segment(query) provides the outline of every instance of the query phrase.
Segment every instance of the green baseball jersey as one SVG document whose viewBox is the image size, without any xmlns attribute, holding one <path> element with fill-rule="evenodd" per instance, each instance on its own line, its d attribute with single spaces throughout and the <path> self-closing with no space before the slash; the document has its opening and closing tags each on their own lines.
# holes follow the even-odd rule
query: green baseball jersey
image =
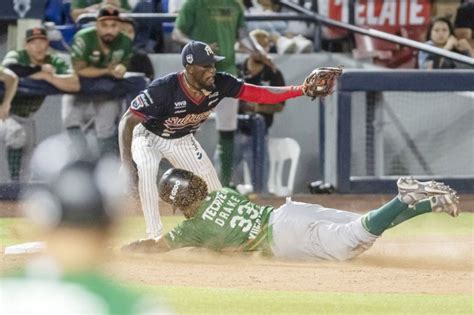
<svg viewBox="0 0 474 315">
<path fill-rule="evenodd" d="M 72 0 L 71 6 L 73 9 L 80 8 L 85 8 L 95 4 L 98 4 L 103 2 L 103 0 Z M 127 0 L 120 0 L 120 5 L 122 9 L 129 10 L 131 9 L 129 4 Z"/>
<path fill-rule="evenodd" d="M 46 96 L 36 96 L 16 95 L 12 101 L 12 105 L 10 113 L 22 117 L 28 117 L 37 111 L 41 106 Z M 17 50 L 15 51 L 9 51 L 4 58 L 2 62 L 3 66 L 7 67 L 8 65 L 17 64 L 25 66 L 34 66 L 31 62 L 31 60 L 26 50 Z M 70 72 L 70 67 L 63 58 L 54 54 L 48 54 L 45 59 L 44 64 L 50 64 L 56 70 L 56 74 L 66 74 Z"/>
<path fill-rule="evenodd" d="M 214 43 L 218 43 L 218 49 L 215 53 L 226 57 L 226 59 L 216 64 L 217 71 L 227 72 L 236 75 L 237 71 L 235 63 L 235 52 L 234 47 L 238 34 L 239 29 L 244 26 L 245 21 L 243 9 L 241 3 L 236 0 L 189 0 L 184 2 L 176 21 L 176 27 L 192 39 L 202 41 L 209 44 Z"/>
<path fill-rule="evenodd" d="M 133 314 L 155 314 L 161 310 L 136 292 L 130 290 L 96 272 L 60 275 L 50 275 L 46 272 L 37 275 L 29 273 L 21 272 L 17 275 L 1 278 L 2 294 L 1 309 L 7 314 L 31 314 L 32 312 L 40 314 L 90 314 L 113 315 L 120 314 L 124 315 Z"/>
<path fill-rule="evenodd" d="M 32 62 L 26 50 L 14 50 L 8 52 L 2 61 L 2 65 L 6 67 L 12 64 L 17 64 L 25 66 L 36 66 Z M 49 64 L 55 68 L 57 74 L 64 74 L 68 73 L 70 68 L 64 59 L 54 54 L 47 54 L 43 64 Z"/>
<path fill-rule="evenodd" d="M 88 66 L 92 66 L 98 68 L 106 68 L 112 64 L 122 64 L 127 65 L 132 53 L 132 42 L 126 35 L 120 32 L 112 43 L 109 45 L 110 51 L 106 54 L 102 51 L 99 44 L 97 32 L 95 27 L 90 27 L 82 30 L 75 34 L 72 46 L 71 55 L 72 61 L 82 61 L 86 62 Z"/>
<path fill-rule="evenodd" d="M 165 238 L 172 249 L 192 246 L 209 248 L 215 250 L 221 250 L 227 248 L 244 251 L 261 250 L 267 251 L 269 249 L 270 239 L 268 223 L 270 214 L 274 209 L 272 206 L 261 206 L 251 202 L 243 196 L 228 188 L 223 188 L 208 195 L 199 208 L 196 214 L 192 219 L 186 220 L 166 234 Z"/>
</svg>

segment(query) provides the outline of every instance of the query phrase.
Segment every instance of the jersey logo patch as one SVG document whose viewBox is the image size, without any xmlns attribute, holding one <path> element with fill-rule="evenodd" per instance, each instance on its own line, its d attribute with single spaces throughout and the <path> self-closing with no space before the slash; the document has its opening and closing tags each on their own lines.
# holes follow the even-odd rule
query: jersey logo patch
<svg viewBox="0 0 474 315">
<path fill-rule="evenodd" d="M 186 107 L 187 103 L 185 100 L 183 101 L 175 102 L 174 105 L 175 105 L 175 109 L 180 109 L 184 107 Z"/>
<path fill-rule="evenodd" d="M 150 102 L 149 104 L 147 97 L 143 94 L 141 94 L 136 97 L 136 98 L 132 100 L 131 104 L 131 108 L 135 110 L 139 110 L 138 109 L 150 106 Z"/>
</svg>

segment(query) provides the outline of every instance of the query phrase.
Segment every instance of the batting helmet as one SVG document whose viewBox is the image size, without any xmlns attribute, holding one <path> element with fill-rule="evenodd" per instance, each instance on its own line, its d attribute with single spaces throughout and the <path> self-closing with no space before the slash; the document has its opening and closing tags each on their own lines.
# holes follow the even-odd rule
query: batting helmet
<svg viewBox="0 0 474 315">
<path fill-rule="evenodd" d="M 174 211 L 177 207 L 182 211 L 186 218 L 192 218 L 196 211 L 197 210 L 196 203 L 204 200 L 208 193 L 207 184 L 203 179 L 189 171 L 175 168 L 171 168 L 163 174 L 159 182 L 159 193 L 162 200 L 172 205 Z"/>
</svg>

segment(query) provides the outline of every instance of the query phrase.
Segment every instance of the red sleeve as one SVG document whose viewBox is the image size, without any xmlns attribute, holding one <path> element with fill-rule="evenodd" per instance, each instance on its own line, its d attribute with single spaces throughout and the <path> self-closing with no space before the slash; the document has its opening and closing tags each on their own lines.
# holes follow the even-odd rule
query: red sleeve
<svg viewBox="0 0 474 315">
<path fill-rule="evenodd" d="M 303 95 L 302 90 L 302 86 L 284 86 L 280 87 L 270 86 L 260 86 L 244 83 L 243 87 L 240 93 L 237 98 L 244 101 L 257 103 L 260 104 L 277 104 L 282 102 L 288 99 L 298 97 Z"/>
</svg>

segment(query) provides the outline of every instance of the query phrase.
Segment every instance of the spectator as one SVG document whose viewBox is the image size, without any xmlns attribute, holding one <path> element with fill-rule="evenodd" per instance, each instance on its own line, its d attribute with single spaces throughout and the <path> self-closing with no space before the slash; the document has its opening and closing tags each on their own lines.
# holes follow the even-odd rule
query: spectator
<svg viewBox="0 0 474 315">
<path fill-rule="evenodd" d="M 282 73 L 273 65 L 265 64 L 257 54 L 253 54 L 248 57 L 240 64 L 238 65 L 240 76 L 247 83 L 262 86 L 284 86 L 285 82 Z M 252 129 L 251 125 L 252 121 L 251 116 L 249 120 L 239 120 L 238 125 L 237 140 L 238 148 L 235 160 L 237 165 L 243 161 L 254 161 L 252 149 Z M 284 102 L 274 105 L 260 104 L 242 101 L 239 103 L 239 113 L 254 116 L 258 114 L 264 117 L 266 135 L 273 122 L 273 117 L 274 113 L 281 112 L 284 106 Z M 251 32 L 250 34 L 264 50 L 268 52 L 270 48 L 270 34 L 266 31 L 257 29 Z M 267 183 L 268 171 L 268 152 L 265 140 L 264 159 L 259 167 L 263 170 L 263 183 Z M 254 187 L 255 187 L 255 180 L 251 180 Z"/>
<path fill-rule="evenodd" d="M 63 58 L 48 52 L 49 43 L 46 30 L 40 27 L 36 27 L 26 30 L 25 49 L 8 52 L 3 61 L 3 66 L 8 68 L 21 78 L 26 78 L 45 81 L 62 91 L 67 92 L 77 92 L 80 88 L 78 77 L 70 71 L 69 67 Z M 38 96 L 22 95 L 14 97 L 10 112 L 15 120 L 22 125 L 26 132 L 27 137 L 27 141 L 23 148 L 17 149 L 9 149 L 8 156 L 11 175 L 13 180 L 27 181 L 29 177 L 28 165 L 36 140 L 36 134 L 34 124 L 33 116 L 40 107 L 46 96 Z"/>
<path fill-rule="evenodd" d="M 270 33 L 271 35 L 271 40 L 274 44 L 276 48 L 276 52 L 280 54 L 293 53 L 310 53 L 313 49 L 312 42 L 301 35 L 288 31 L 288 27 L 290 23 L 283 21 L 276 21 L 262 21 L 248 22 L 248 26 L 249 30 L 262 29 Z M 253 14 L 261 14 L 272 15 L 280 11 L 279 6 L 272 0 L 257 0 L 253 5 L 247 9 L 247 12 Z M 304 28 L 308 28 L 305 22 L 304 24 Z M 298 24 L 291 24 L 294 26 Z"/>
<path fill-rule="evenodd" d="M 235 52 L 234 46 L 236 41 L 246 37 L 244 14 L 242 4 L 237 0 L 187 0 L 183 4 L 177 18 L 171 38 L 182 45 L 189 43 L 191 39 L 208 43 L 216 54 L 224 56 L 225 60 L 216 64 L 216 70 L 236 75 Z M 217 154 L 220 161 L 220 179 L 223 186 L 229 186 L 232 174 L 234 143 L 234 134 L 237 127 L 238 100 L 229 98 L 224 98 L 216 109 L 216 128 L 219 133 L 219 137 L 217 149 Z"/>
<path fill-rule="evenodd" d="M 123 78 L 132 52 L 132 44 L 130 39 L 124 34 L 120 32 L 121 22 L 118 9 L 111 7 L 105 7 L 100 9 L 95 27 L 86 28 L 78 32 L 74 38 L 71 57 L 74 69 L 80 77 L 95 78 L 107 76 L 119 80 Z M 116 125 L 118 117 L 121 111 L 121 99 L 110 95 L 67 95 L 63 108 L 62 116 L 64 126 L 74 138 L 85 146 L 87 142 L 83 131 L 91 121 L 93 121 L 100 153 L 113 153 L 117 151 Z"/>
<path fill-rule="evenodd" d="M 427 40 L 426 44 L 441 48 L 466 55 L 471 56 L 473 55 L 473 51 L 468 42 L 464 39 L 459 40 L 455 37 L 452 24 L 449 19 L 442 17 L 438 17 L 433 20 L 428 29 L 427 36 Z M 418 64 L 420 69 L 447 69 L 456 68 L 457 64 L 453 61 L 427 52 L 420 51 L 418 57 Z"/>
<path fill-rule="evenodd" d="M 151 61 L 146 52 L 140 50 L 135 47 L 133 49 L 132 55 L 129 62 L 128 71 L 142 73 L 151 81 L 154 79 L 154 74 L 153 65 Z M 136 34 L 135 29 L 136 25 L 133 19 L 129 18 L 122 18 L 121 31 L 133 42 Z"/>
<path fill-rule="evenodd" d="M 162 23 L 151 17 L 150 19 L 138 19 L 136 25 L 136 30 L 135 47 L 148 53 L 155 53 L 164 52 L 165 47 L 164 44 L 164 37 Z M 133 9 L 133 13 L 162 13 L 161 0 L 139 0 Z"/>
<path fill-rule="evenodd" d="M 455 20 L 455 34 L 458 39 L 465 39 L 469 42 L 472 49 L 474 49 L 474 0 L 465 0 L 463 4 L 458 8 Z"/>
<path fill-rule="evenodd" d="M 99 9 L 105 6 L 111 6 L 121 11 L 130 11 L 130 7 L 127 0 L 72 0 L 71 9 L 71 15 L 73 20 L 76 21 L 81 14 L 88 13 L 98 13 Z"/>
<path fill-rule="evenodd" d="M 108 159 L 95 162 L 88 157 L 70 160 L 74 148 L 64 141 L 65 137 L 57 136 L 42 143 L 34 155 L 32 167 L 37 171 L 44 184 L 31 188 L 25 195 L 25 213 L 45 239 L 44 254 L 33 258 L 24 269 L 13 274 L 2 277 L 2 289 L 0 305 L 3 314 L 94 314 L 98 315 L 113 314 L 156 314 L 168 311 L 145 297 L 141 294 L 124 287 L 101 272 L 102 263 L 108 256 L 112 230 L 116 227 L 121 211 L 121 195 L 124 185 L 116 180 L 117 161 Z M 51 165 L 52 156 L 55 164 Z"/>
</svg>

